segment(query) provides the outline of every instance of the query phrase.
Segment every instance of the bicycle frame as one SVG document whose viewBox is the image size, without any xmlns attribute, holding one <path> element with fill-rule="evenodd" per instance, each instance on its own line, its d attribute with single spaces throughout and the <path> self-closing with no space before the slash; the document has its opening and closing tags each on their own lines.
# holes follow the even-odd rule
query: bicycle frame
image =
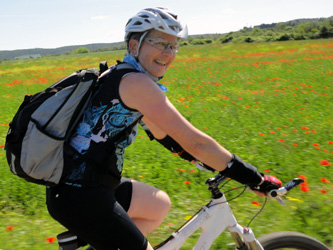
<svg viewBox="0 0 333 250">
<path fill-rule="evenodd" d="M 251 229 L 247 228 L 244 228 L 238 224 L 228 204 L 224 195 L 219 198 L 213 199 L 181 227 L 173 233 L 168 239 L 157 246 L 153 249 L 164 250 L 177 250 L 183 245 L 187 238 L 193 234 L 197 229 L 201 228 L 202 232 L 193 250 L 201 250 L 210 249 L 210 247 L 215 240 L 225 229 L 229 230 L 236 244 L 236 247 L 240 249 L 249 249 L 245 247 L 248 245 L 250 250 L 264 250 L 260 243 L 255 237 Z"/>
<path fill-rule="evenodd" d="M 166 240 L 154 248 L 157 250 L 175 250 L 179 249 L 189 237 L 199 229 L 201 228 L 202 232 L 193 249 L 194 250 L 204 250 L 209 249 L 215 240 L 227 228 L 235 242 L 237 249 L 242 250 L 265 250 L 261 244 L 255 237 L 251 229 L 247 227 L 243 227 L 239 225 L 231 210 L 227 201 L 224 195 L 221 191 L 219 187 L 221 183 L 225 182 L 227 178 L 219 173 L 219 174 L 212 178 L 209 178 L 206 182 L 212 195 L 212 200 L 200 210 L 189 220 L 181 227 L 177 230 Z M 77 236 L 73 235 L 67 231 L 57 236 L 59 245 L 62 249 L 72 250 L 77 249 L 78 245 Z M 298 178 L 295 178 L 279 189 L 271 190 L 268 195 L 271 197 L 278 198 L 304 181 Z M 297 235 L 299 243 L 299 238 L 308 240 L 313 246 L 320 247 L 326 250 L 325 246 L 313 239 L 309 239 L 309 237 L 305 235 L 301 236 Z M 89 247 L 85 250 L 93 250 L 93 247 Z"/>
</svg>

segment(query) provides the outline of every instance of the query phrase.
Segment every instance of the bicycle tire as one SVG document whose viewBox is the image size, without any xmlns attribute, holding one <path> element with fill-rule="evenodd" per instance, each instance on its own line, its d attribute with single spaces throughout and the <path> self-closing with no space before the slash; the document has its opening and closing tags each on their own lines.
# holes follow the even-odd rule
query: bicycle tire
<svg viewBox="0 0 333 250">
<path fill-rule="evenodd" d="M 281 232 L 276 232 L 261 236 L 258 239 L 261 244 L 265 250 L 272 250 L 285 249 L 285 248 L 289 249 L 308 250 L 329 250 L 324 244 L 314 238 L 309 236 L 302 233 L 287 231 L 283 231 Z"/>
</svg>

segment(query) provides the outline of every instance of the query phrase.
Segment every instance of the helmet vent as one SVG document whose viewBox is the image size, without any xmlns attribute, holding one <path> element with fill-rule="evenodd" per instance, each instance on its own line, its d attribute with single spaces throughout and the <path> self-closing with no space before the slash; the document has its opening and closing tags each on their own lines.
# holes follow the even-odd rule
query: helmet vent
<svg viewBox="0 0 333 250">
<path fill-rule="evenodd" d="M 163 19 L 168 20 L 168 17 L 162 13 L 158 13 L 162 18 Z"/>
<path fill-rule="evenodd" d="M 142 25 L 142 22 L 138 21 L 133 24 L 134 26 L 138 26 Z"/>
</svg>

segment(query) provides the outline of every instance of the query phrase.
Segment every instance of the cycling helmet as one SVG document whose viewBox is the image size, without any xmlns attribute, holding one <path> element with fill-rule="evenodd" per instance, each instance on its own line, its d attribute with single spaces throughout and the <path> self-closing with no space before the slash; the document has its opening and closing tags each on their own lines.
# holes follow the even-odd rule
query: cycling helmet
<svg viewBox="0 0 333 250">
<path fill-rule="evenodd" d="M 133 17 L 129 19 L 126 25 L 125 32 L 125 41 L 128 42 L 132 33 L 142 32 L 143 33 L 153 29 L 175 36 L 179 38 L 186 38 L 188 34 L 187 26 L 182 24 L 178 18 L 178 16 L 170 11 L 171 10 L 164 8 L 159 7 L 155 8 L 147 8 L 142 10 Z"/>
</svg>

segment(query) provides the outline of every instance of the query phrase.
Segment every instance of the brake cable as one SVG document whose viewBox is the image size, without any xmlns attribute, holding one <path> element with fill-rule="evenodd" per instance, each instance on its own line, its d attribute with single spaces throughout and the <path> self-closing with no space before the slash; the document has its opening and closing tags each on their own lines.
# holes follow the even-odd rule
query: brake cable
<svg viewBox="0 0 333 250">
<path fill-rule="evenodd" d="M 224 202 L 217 203 L 212 206 L 219 204 L 232 201 L 233 200 L 241 196 L 246 191 L 247 187 L 247 185 L 243 185 L 245 186 L 242 186 L 230 189 L 222 193 L 224 193 L 224 194 L 235 190 L 243 188 L 242 192 L 240 193 L 236 196 L 232 198 L 227 200 Z M 258 212 L 253 216 L 247 225 L 248 228 L 250 225 L 254 220 L 263 210 L 264 209 L 267 202 L 267 197 L 265 197 L 265 200 L 262 206 Z M 219 189 L 220 189 L 226 185 L 231 179 L 230 179 L 226 181 L 226 182 L 221 185 L 220 185 Z"/>
</svg>

